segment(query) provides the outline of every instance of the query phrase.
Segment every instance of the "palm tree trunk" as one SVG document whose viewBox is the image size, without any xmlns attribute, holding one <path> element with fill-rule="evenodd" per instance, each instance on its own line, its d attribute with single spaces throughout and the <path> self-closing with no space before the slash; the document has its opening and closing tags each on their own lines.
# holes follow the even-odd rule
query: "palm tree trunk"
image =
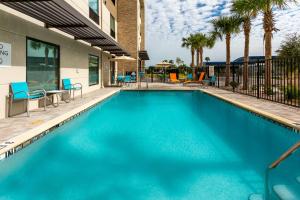
<svg viewBox="0 0 300 200">
<path fill-rule="evenodd" d="M 264 88 L 266 93 L 267 92 L 271 89 L 271 80 L 272 66 L 271 62 L 272 56 L 272 32 L 274 28 L 273 14 L 271 10 L 264 12 L 264 21 L 265 39 L 265 88 Z"/>
<path fill-rule="evenodd" d="M 199 66 L 202 67 L 203 67 L 203 49 L 201 46 L 200 51 L 200 56 L 199 54 L 200 58 L 200 61 Z"/>
<path fill-rule="evenodd" d="M 194 67 L 195 63 L 194 59 L 195 55 L 195 50 L 193 49 L 191 49 L 191 57 L 192 55 L 191 67 Z"/>
<path fill-rule="evenodd" d="M 249 55 L 249 48 L 250 38 L 251 24 L 250 17 L 249 19 L 245 19 L 243 26 L 244 30 L 245 40 L 244 57 L 243 77 L 243 89 L 246 90 L 248 89 L 248 73 Z"/>
<path fill-rule="evenodd" d="M 196 78 L 196 72 L 194 67 L 195 65 L 195 49 L 192 48 L 191 52 L 192 56 L 192 61 L 191 66 L 193 70 L 193 77 L 195 81 Z"/>
<path fill-rule="evenodd" d="M 196 66 L 199 67 L 200 59 L 200 50 L 198 47 L 196 55 Z"/>
<path fill-rule="evenodd" d="M 231 59 L 230 50 L 231 34 L 226 34 L 226 71 L 225 86 L 229 86 L 229 82 L 230 70 L 230 63 Z"/>
</svg>

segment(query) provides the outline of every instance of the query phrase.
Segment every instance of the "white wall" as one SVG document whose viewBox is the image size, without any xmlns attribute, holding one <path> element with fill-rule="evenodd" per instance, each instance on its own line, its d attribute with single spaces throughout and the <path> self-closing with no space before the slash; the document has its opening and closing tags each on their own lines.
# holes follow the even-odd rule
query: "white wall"
<svg viewBox="0 0 300 200">
<path fill-rule="evenodd" d="M 83 92 L 85 93 L 93 91 L 101 87 L 101 79 L 98 85 L 92 86 L 90 87 L 88 83 L 88 55 L 91 54 L 101 57 L 101 51 L 80 42 L 64 36 L 58 33 L 15 16 L 0 9 L 0 41 L 12 44 L 12 66 L 8 68 L 0 68 L 0 119 L 5 117 L 6 111 L 7 109 L 6 98 L 9 94 L 9 85 L 11 82 L 26 81 L 26 37 L 30 37 L 55 44 L 60 45 L 60 79 L 67 78 L 71 78 L 73 82 L 79 82 L 83 84 Z M 36 108 L 37 104 L 31 104 L 32 109 Z M 2 9 L 10 11 L 10 10 L 3 6 Z M 98 78 L 102 78 L 100 74 Z M 99 70 L 100 72 L 101 66 L 100 65 Z"/>
</svg>

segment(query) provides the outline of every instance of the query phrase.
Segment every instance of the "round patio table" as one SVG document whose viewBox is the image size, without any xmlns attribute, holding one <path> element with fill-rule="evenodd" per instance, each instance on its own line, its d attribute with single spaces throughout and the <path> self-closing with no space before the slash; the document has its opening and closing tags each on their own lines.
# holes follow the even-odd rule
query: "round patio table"
<svg viewBox="0 0 300 200">
<path fill-rule="evenodd" d="M 53 98 L 48 98 L 53 106 L 56 107 L 60 106 L 59 105 L 59 96 L 60 96 L 62 100 L 62 95 L 68 93 L 69 95 L 69 91 L 67 90 L 49 90 L 51 91 L 46 91 L 47 95 L 47 96 L 51 96 Z M 70 101 L 70 94 L 68 98 L 64 100 L 67 103 L 71 102 Z M 56 104 L 54 100 L 54 99 L 56 99 Z"/>
</svg>

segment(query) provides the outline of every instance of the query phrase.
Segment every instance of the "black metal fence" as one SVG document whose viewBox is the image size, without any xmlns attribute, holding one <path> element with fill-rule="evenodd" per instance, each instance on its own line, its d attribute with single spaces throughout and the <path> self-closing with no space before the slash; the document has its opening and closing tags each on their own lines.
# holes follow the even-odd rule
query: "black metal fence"
<svg viewBox="0 0 300 200">
<path fill-rule="evenodd" d="M 292 58 L 286 59 L 274 58 L 270 60 L 259 60 L 255 62 L 243 63 L 231 63 L 230 66 L 229 78 L 226 82 L 226 65 L 224 64 L 220 65 L 220 66 L 196 68 L 184 67 L 174 68 L 170 67 L 166 68 L 149 68 L 146 70 L 145 77 L 150 82 L 160 82 L 164 83 L 169 82 L 170 73 L 176 73 L 178 79 L 182 82 L 187 79 L 187 74 L 195 74 L 193 78 L 198 80 L 201 72 L 205 70 L 206 74 L 205 79 L 211 79 L 212 76 L 215 76 L 216 80 L 212 85 L 216 87 L 259 98 L 268 100 L 297 107 L 300 107 L 300 58 Z"/>
<path fill-rule="evenodd" d="M 230 66 L 230 75 L 226 85 L 226 66 L 214 66 L 214 74 L 217 80 L 215 86 L 221 88 L 234 91 L 243 94 L 280 103 L 286 104 L 291 106 L 300 107 L 300 58 L 281 59 L 277 58 L 277 59 L 259 61 L 248 63 L 232 63 Z M 209 74 L 209 66 L 205 69 Z"/>
</svg>

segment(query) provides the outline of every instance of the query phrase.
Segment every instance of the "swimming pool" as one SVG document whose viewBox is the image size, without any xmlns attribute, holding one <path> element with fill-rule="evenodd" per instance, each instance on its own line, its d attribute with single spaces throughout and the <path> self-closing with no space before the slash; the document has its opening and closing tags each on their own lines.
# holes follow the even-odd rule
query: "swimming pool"
<svg viewBox="0 0 300 200">
<path fill-rule="evenodd" d="M 247 199 L 251 193 L 264 193 L 264 173 L 267 166 L 276 159 L 293 144 L 300 140 L 299 134 L 244 110 L 198 91 L 152 91 L 148 92 L 124 91 L 114 96 L 85 113 L 55 130 L 50 134 L 0 163 L 0 199 L 99 199 L 156 200 L 176 199 L 192 200 L 207 199 L 236 200 Z M 272 173 L 272 183 L 288 183 L 294 181 L 300 167 L 300 156 L 292 156 Z"/>
</svg>

